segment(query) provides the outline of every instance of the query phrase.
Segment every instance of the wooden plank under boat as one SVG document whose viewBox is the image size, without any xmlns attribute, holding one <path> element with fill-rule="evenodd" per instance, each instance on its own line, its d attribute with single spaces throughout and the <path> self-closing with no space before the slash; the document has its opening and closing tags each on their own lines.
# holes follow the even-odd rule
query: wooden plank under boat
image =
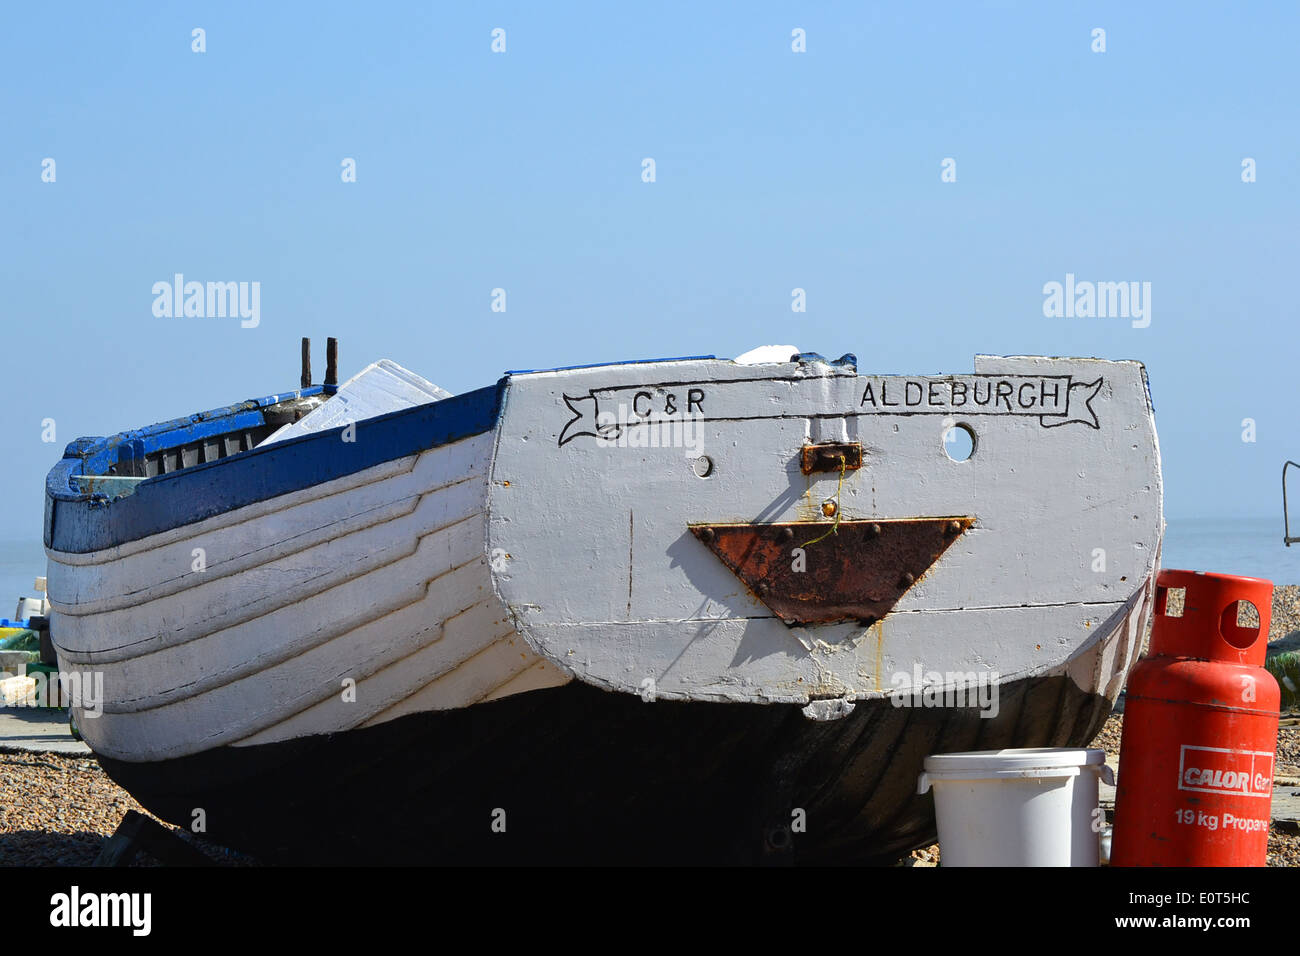
<svg viewBox="0 0 1300 956">
<path fill-rule="evenodd" d="M 549 860 L 878 862 L 934 839 L 932 796 L 913 792 L 923 757 L 940 751 L 1085 744 L 1100 727 L 1140 650 L 1162 531 L 1159 453 L 1144 368 L 1136 362 L 977 356 L 974 375 L 882 376 L 859 373 L 855 360 L 808 356 L 755 366 L 705 357 L 508 374 L 492 387 L 269 443 L 275 430 L 330 400 L 333 388 L 305 388 L 110 437 L 74 441 L 47 478 L 46 537 L 52 636 L 62 669 L 103 674 L 103 714 L 75 713 L 80 731 L 110 774 L 156 815 L 188 827 L 201 809 L 209 838 L 271 860 L 338 862 Z M 944 449 L 953 426 L 967 429 L 976 443 L 968 461 L 953 461 Z M 994 700 L 959 694 L 979 683 Z"/>
</svg>

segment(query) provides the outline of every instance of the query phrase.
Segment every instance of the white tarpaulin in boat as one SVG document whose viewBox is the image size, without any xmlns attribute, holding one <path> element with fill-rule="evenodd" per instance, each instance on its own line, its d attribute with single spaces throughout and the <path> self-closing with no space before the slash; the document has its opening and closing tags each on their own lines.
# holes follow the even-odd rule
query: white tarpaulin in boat
<svg viewBox="0 0 1300 956">
<path fill-rule="evenodd" d="M 733 359 L 736 364 L 747 365 L 777 363 L 786 363 L 794 360 L 800 351 L 796 346 L 768 345 L 752 349 Z"/>
<path fill-rule="evenodd" d="M 391 412 L 447 398 L 452 394 L 390 360 L 384 359 L 370 365 L 341 385 L 333 396 L 299 420 L 281 427 L 264 440 L 261 445 L 358 422 Z"/>
</svg>

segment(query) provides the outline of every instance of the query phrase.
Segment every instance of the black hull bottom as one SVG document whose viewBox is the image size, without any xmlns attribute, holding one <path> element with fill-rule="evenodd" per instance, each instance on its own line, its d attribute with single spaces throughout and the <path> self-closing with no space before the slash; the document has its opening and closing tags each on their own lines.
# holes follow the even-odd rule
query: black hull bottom
<svg viewBox="0 0 1300 956">
<path fill-rule="evenodd" d="M 722 704 L 643 700 L 573 682 L 463 709 L 410 715 L 372 728 L 253 747 L 226 747 L 180 759 L 142 764 L 99 758 L 108 773 L 153 814 L 189 829 L 197 807 L 204 811 L 207 838 L 268 862 L 322 864 L 448 863 L 885 863 L 935 839 L 932 795 L 914 793 L 923 759 L 931 752 L 1087 744 L 1111 711 L 1104 697 L 1083 692 L 1065 676 L 1021 680 L 1000 687 L 998 717 L 983 720 L 976 709 L 894 707 L 888 700 L 863 702 L 839 721 L 814 722 L 792 705 Z"/>
</svg>

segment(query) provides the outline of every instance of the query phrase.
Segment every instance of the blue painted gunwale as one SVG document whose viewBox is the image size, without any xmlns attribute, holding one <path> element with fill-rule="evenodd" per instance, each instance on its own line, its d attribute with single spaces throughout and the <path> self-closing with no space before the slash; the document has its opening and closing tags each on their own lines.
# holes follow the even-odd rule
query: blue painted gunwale
<svg viewBox="0 0 1300 956">
<path fill-rule="evenodd" d="M 137 457 L 163 449 L 172 448 L 198 440 L 261 426 L 265 422 L 261 409 L 290 399 L 334 392 L 336 387 L 312 386 L 307 388 L 250 400 L 162 422 L 106 438 L 79 438 L 67 446 L 64 457 L 75 456 L 83 458 L 85 464 L 81 474 L 102 475 L 124 458 Z"/>
<path fill-rule="evenodd" d="M 321 393 L 320 386 L 248 401 L 103 438 L 84 438 L 71 442 L 46 480 L 44 542 L 47 548 L 68 553 L 95 552 L 166 531 L 263 500 L 297 491 L 396 459 L 491 430 L 497 425 L 509 376 L 494 385 L 435 402 L 393 412 L 356 423 L 356 442 L 341 442 L 343 426 L 287 440 L 143 480 L 130 495 L 110 500 L 102 494 L 78 491 L 71 485 L 72 476 L 102 474 L 117 460 L 263 425 L 263 408 L 295 396 Z"/>
</svg>

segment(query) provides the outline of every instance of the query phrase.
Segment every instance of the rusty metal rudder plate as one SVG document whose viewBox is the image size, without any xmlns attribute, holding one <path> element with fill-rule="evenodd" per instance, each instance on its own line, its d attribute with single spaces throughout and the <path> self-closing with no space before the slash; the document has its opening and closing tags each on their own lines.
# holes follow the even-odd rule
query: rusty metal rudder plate
<svg viewBox="0 0 1300 956">
<path fill-rule="evenodd" d="M 826 624 L 853 620 L 869 626 L 884 617 L 913 585 L 975 521 L 970 515 L 897 519 L 840 520 L 837 524 L 818 522 L 691 524 L 688 528 L 786 625 Z"/>
</svg>

